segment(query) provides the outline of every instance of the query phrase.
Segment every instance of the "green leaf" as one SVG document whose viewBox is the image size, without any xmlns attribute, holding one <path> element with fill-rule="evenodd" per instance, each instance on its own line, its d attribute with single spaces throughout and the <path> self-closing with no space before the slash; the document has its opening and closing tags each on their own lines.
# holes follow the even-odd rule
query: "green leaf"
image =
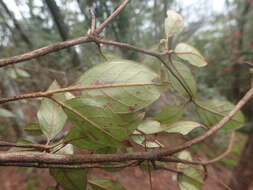
<svg viewBox="0 0 253 190">
<path fill-rule="evenodd" d="M 141 121 L 143 122 L 139 124 L 137 129 L 139 130 L 145 134 L 153 134 L 158 133 L 162 131 L 163 131 L 163 129 L 158 121 L 152 120 L 143 120 L 145 121 Z M 142 134 L 138 131 L 135 131 L 134 134 Z"/>
<path fill-rule="evenodd" d="M 51 186 L 49 187 L 47 187 L 46 190 L 57 190 L 55 187 Z"/>
<path fill-rule="evenodd" d="M 204 183 L 204 177 L 200 172 L 198 169 L 193 166 L 192 165 L 179 163 L 178 165 L 177 163 L 177 169 L 182 172 L 183 172 L 183 174 L 178 176 L 178 181 L 180 189 L 181 190 L 200 190 L 202 187 Z M 189 152 L 187 151 L 183 151 L 179 153 L 178 157 L 183 160 L 192 161 L 192 158 Z"/>
<path fill-rule="evenodd" d="M 53 139 L 63 128 L 65 124 L 67 117 L 60 105 L 59 105 L 51 100 L 46 98 L 43 98 L 39 109 L 37 115 L 39 122 L 41 128 L 43 133 L 47 136 L 49 140 Z M 49 88 L 49 90 L 54 90 L 52 89 L 58 88 L 56 82 L 54 82 Z M 63 99 L 62 94 L 58 94 L 54 96 L 54 97 L 58 99 Z"/>
<path fill-rule="evenodd" d="M 9 151 L 15 151 L 13 152 L 18 151 L 33 151 L 34 149 L 33 148 L 29 148 L 17 147 L 13 147 L 8 150 Z M 34 144 L 34 142 L 24 139 L 21 139 L 17 141 L 16 144 L 20 144 L 25 145 Z"/>
<path fill-rule="evenodd" d="M 232 110 L 235 106 L 231 103 L 230 102 L 225 100 L 224 100 L 213 99 L 201 102 L 197 102 L 197 111 L 200 117 L 203 121 L 208 127 L 211 127 L 216 124 Z M 232 119 L 223 126 L 221 130 L 230 131 L 232 131 L 239 128 L 243 126 L 245 122 L 245 120 L 244 116 L 241 111 L 238 111 Z"/>
<path fill-rule="evenodd" d="M 137 144 L 144 147 L 149 148 L 157 148 L 162 146 L 163 148 L 163 146 L 160 142 L 158 145 L 158 143 L 153 141 L 145 140 L 145 136 L 143 135 L 133 135 L 132 138 L 133 141 Z"/>
<path fill-rule="evenodd" d="M 64 189 L 69 190 L 85 190 L 87 185 L 87 174 L 88 170 L 86 169 L 50 169 L 50 173 L 54 178 Z"/>
<path fill-rule="evenodd" d="M 24 130 L 28 135 L 33 136 L 39 136 L 43 134 L 43 132 L 42 132 L 40 127 L 38 123 L 33 123 L 26 125 L 24 129 Z"/>
<path fill-rule="evenodd" d="M 165 20 L 165 24 L 164 22 L 165 28 L 165 34 L 167 38 L 168 38 L 174 35 L 179 33 L 183 30 L 184 26 L 184 21 L 181 15 L 176 12 L 177 11 L 172 10 L 168 10 L 167 13 L 167 18 Z"/>
<path fill-rule="evenodd" d="M 0 117 L 15 117 L 15 115 L 11 112 L 8 110 L 1 108 L 0 109 Z"/>
<path fill-rule="evenodd" d="M 182 116 L 184 105 L 170 105 L 170 106 L 164 109 L 154 117 L 154 119 L 162 123 L 166 124 L 170 124 L 175 122 L 179 120 Z"/>
<path fill-rule="evenodd" d="M 208 64 L 205 59 L 196 49 L 189 45 L 184 43 L 180 43 L 176 46 L 175 50 L 175 54 L 176 52 L 177 56 L 186 61 L 187 61 L 191 64 L 198 67 L 203 67 L 207 65 Z"/>
<path fill-rule="evenodd" d="M 22 69 L 16 68 L 15 69 L 17 76 L 25 78 L 29 78 L 30 76 L 30 74 L 26 71 Z"/>
<path fill-rule="evenodd" d="M 96 65 L 81 76 L 80 80 L 78 81 L 77 86 L 97 85 L 120 84 L 155 84 L 153 85 L 138 86 L 126 87 L 121 87 L 107 88 L 88 90 L 83 92 L 83 96 L 92 98 L 109 108 L 116 113 L 130 113 L 135 112 L 146 107 L 152 103 L 159 98 L 165 86 L 157 85 L 161 79 L 159 75 L 144 65 L 132 61 L 126 60 L 115 60 Z"/>
<path fill-rule="evenodd" d="M 202 127 L 204 126 L 199 123 L 191 121 L 180 121 L 172 124 L 166 125 L 164 127 L 164 131 L 168 132 L 169 133 L 179 133 L 183 135 L 187 135 L 189 133 L 194 129 L 197 128 Z"/>
<path fill-rule="evenodd" d="M 115 180 L 103 179 L 92 179 L 94 180 L 89 180 L 88 182 L 91 186 L 93 190 L 126 190 L 123 186 L 116 181 Z"/>
<path fill-rule="evenodd" d="M 176 75 L 188 90 L 190 92 L 191 96 L 196 97 L 197 91 L 196 83 L 191 71 L 186 65 L 182 63 L 177 61 L 173 61 L 173 63 L 171 63 L 172 69 Z M 172 84 L 173 88 L 183 95 L 185 96 L 189 96 L 186 90 L 178 80 L 173 74 L 169 72 L 168 75 L 169 80 Z"/>
<path fill-rule="evenodd" d="M 139 123 L 143 116 L 143 114 L 133 113 L 135 114 L 128 114 L 120 115 L 116 114 L 102 104 L 102 105 L 94 99 L 90 98 L 77 98 L 66 101 L 66 104 L 79 113 L 86 118 L 85 119 L 73 113 L 68 110 L 66 112 L 70 120 L 74 121 L 76 125 L 80 129 L 79 133 L 84 137 L 82 140 L 78 141 L 78 145 L 84 147 L 89 148 L 101 148 L 107 146 L 112 146 L 117 147 L 121 146 L 121 142 L 129 137 L 129 136 L 137 127 Z M 76 128 L 75 131 L 71 136 L 78 136 Z M 94 145 L 91 144 L 94 142 Z"/>
</svg>

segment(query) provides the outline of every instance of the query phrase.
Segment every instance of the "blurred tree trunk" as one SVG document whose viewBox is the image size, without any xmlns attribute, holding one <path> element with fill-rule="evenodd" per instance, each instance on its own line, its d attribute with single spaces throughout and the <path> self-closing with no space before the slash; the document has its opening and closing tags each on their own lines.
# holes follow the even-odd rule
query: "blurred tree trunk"
<svg viewBox="0 0 253 190">
<path fill-rule="evenodd" d="M 239 190 L 246 190 L 250 189 L 250 185 L 252 184 L 253 174 L 253 164 L 252 160 L 253 156 L 253 134 L 252 130 L 248 135 L 248 139 L 244 148 L 242 152 L 238 166 L 235 169 L 233 173 L 233 177 L 230 184 L 232 189 Z M 240 36 L 237 42 L 237 54 L 239 58 L 244 55 L 242 53 L 244 49 L 245 33 L 245 25 L 249 20 L 248 16 L 251 9 L 252 1 L 246 0 L 248 1 L 238 2 L 238 8 L 241 2 L 243 4 L 242 11 L 237 21 L 238 25 L 238 33 Z M 238 101 L 242 95 L 243 88 L 241 88 L 242 78 L 246 74 L 243 70 L 246 65 L 235 63 L 233 67 L 234 80 L 233 87 L 233 100 Z M 253 102 L 251 101 L 245 107 L 244 112 L 249 122 L 251 122 L 251 128 L 253 128 L 253 121 L 252 117 L 253 109 Z M 251 73 L 251 80 L 253 79 L 252 72 Z M 253 84 L 250 85 L 253 87 Z"/>
<path fill-rule="evenodd" d="M 60 11 L 60 10 L 55 1 L 56 0 L 45 0 L 46 3 L 49 9 L 54 21 L 56 25 L 60 35 L 63 41 L 64 41 L 70 38 L 69 31 L 69 29 L 67 25 L 64 21 L 64 18 Z M 72 62 L 75 67 L 79 66 L 81 63 L 79 56 L 77 52 L 74 48 L 69 48 L 69 51 L 72 56 Z"/>
<path fill-rule="evenodd" d="M 0 0 L 0 3 L 1 5 L 4 9 L 10 18 L 13 22 L 15 27 L 20 34 L 21 37 L 23 41 L 27 44 L 30 49 L 33 47 L 32 43 L 21 26 L 18 22 L 14 15 L 9 9 L 6 5 L 3 0 Z"/>
</svg>

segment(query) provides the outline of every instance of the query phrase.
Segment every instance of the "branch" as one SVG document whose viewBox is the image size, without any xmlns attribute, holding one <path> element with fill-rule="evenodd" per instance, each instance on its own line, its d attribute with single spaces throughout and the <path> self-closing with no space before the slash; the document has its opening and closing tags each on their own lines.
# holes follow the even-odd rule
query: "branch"
<svg viewBox="0 0 253 190">
<path fill-rule="evenodd" d="M 205 133 L 202 135 L 194 139 L 174 148 L 168 148 L 146 152 L 138 152 L 119 154 L 105 154 L 79 155 L 81 154 L 72 155 L 54 154 L 38 152 L 31 152 L 27 151 L 21 152 L 0 152 L 0 164 L 9 163 L 22 163 L 59 164 L 70 164 L 91 163 L 114 162 L 120 162 L 134 160 L 142 161 L 145 160 L 157 160 L 164 157 L 174 154 L 190 147 L 193 145 L 201 142 L 212 135 L 224 126 L 253 96 L 253 87 L 246 94 L 236 105 L 233 110 L 219 122 Z"/>
<path fill-rule="evenodd" d="M 0 99 L 0 104 L 6 103 L 8 102 L 15 101 L 23 99 L 38 98 L 45 97 L 49 97 L 55 94 L 60 93 L 67 92 L 80 91 L 96 89 L 110 88 L 123 87 L 145 86 L 155 85 L 160 86 L 158 85 L 162 85 L 162 83 L 129 83 L 131 84 L 126 83 L 124 84 L 108 84 L 98 85 L 80 86 L 76 86 L 64 88 L 53 90 L 43 92 L 39 92 L 29 93 L 21 95 L 5 98 Z"/>
<path fill-rule="evenodd" d="M 52 45 L 47 46 L 27 53 L 8 58 L 0 60 L 0 68 L 9 65 L 14 64 L 20 62 L 29 60 L 35 58 L 54 52 L 67 48 L 80 44 L 90 42 L 92 42 L 89 35 L 87 36 L 85 36 L 66 41 L 57 43 Z M 124 0 L 124 1 L 108 18 L 95 30 L 93 35 L 97 36 L 98 35 L 99 35 L 108 24 L 124 9 L 131 0 Z"/>
</svg>

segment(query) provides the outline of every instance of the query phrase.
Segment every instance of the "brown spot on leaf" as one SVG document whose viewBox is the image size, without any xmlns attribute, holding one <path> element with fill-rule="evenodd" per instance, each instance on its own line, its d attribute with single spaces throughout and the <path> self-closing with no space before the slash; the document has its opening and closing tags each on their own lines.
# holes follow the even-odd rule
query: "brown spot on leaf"
<svg viewBox="0 0 253 190">
<path fill-rule="evenodd" d="M 161 78 L 160 77 L 156 77 L 152 79 L 152 82 L 157 82 L 157 83 L 161 82 Z"/>
<path fill-rule="evenodd" d="M 106 102 L 106 107 L 112 108 L 113 106 L 114 105 L 110 102 L 108 102 L 107 104 Z"/>
<path fill-rule="evenodd" d="M 130 112 L 134 112 L 135 108 L 134 106 L 129 106 L 128 111 Z"/>
</svg>

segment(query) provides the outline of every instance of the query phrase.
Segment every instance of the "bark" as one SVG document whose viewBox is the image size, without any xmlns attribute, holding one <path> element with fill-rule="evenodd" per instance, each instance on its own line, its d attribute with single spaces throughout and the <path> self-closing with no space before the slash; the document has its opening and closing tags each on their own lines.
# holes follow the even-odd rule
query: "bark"
<svg viewBox="0 0 253 190">
<path fill-rule="evenodd" d="M 49 9 L 54 21 L 56 25 L 60 35 L 63 41 L 65 41 L 68 39 L 70 39 L 69 30 L 68 26 L 67 25 L 64 21 L 64 19 L 63 15 L 62 15 L 60 10 L 55 1 L 56 0 L 45 0 L 46 3 Z M 75 67 L 79 66 L 81 62 L 79 56 L 77 52 L 74 48 L 70 48 L 69 51 L 72 56 L 72 62 Z"/>
</svg>

